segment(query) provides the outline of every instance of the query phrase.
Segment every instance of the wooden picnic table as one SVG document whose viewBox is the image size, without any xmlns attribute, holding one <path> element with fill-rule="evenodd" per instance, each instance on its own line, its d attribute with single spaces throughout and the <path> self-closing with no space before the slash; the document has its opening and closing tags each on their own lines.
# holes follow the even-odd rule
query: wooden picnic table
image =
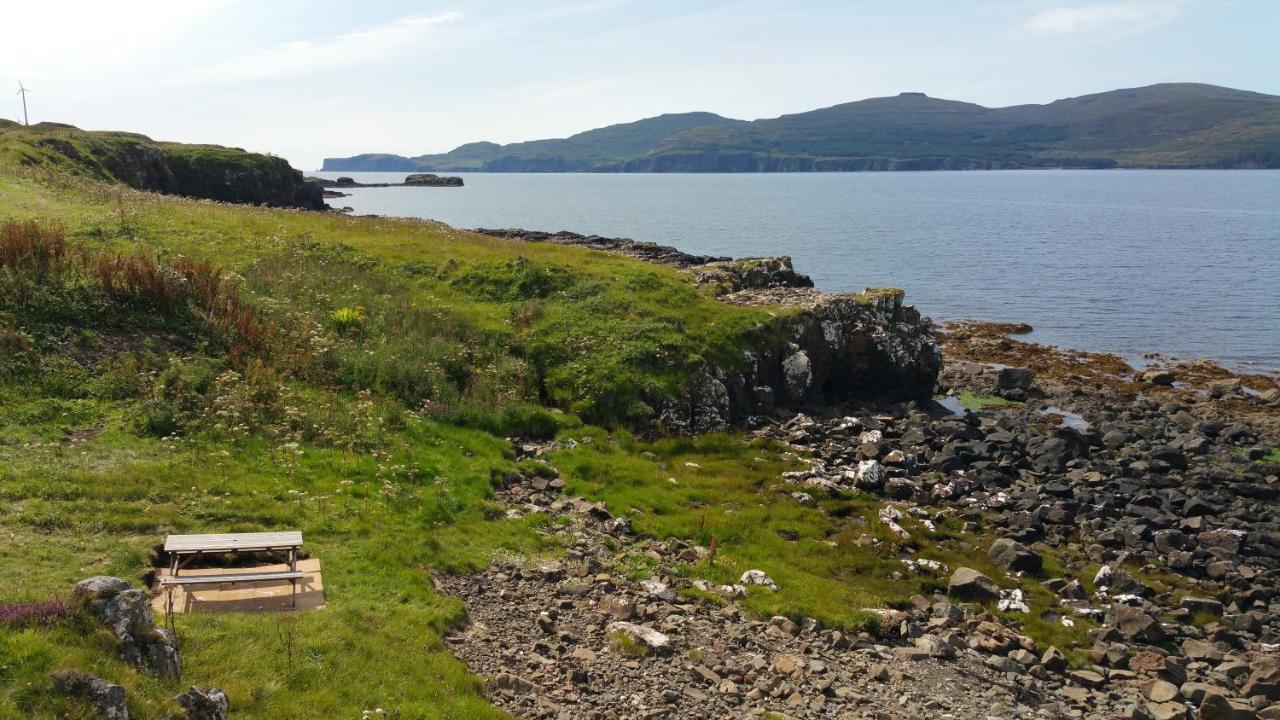
<svg viewBox="0 0 1280 720">
<path fill-rule="evenodd" d="M 305 575 L 297 570 L 297 554 L 303 543 L 302 533 L 298 531 L 185 535 L 171 535 L 166 538 L 164 549 L 169 555 L 170 574 L 160 581 L 165 586 L 289 580 L 292 586 L 292 602 L 296 608 L 297 581 Z M 225 575 L 180 576 L 180 570 L 194 560 L 202 556 L 246 552 L 262 552 L 283 551 L 287 552 L 289 570 L 257 573 L 249 572 Z"/>
</svg>

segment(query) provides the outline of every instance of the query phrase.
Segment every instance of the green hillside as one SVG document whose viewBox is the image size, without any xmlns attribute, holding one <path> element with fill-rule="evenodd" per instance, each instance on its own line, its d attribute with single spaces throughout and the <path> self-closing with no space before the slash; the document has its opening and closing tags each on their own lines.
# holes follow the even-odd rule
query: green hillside
<svg viewBox="0 0 1280 720">
<path fill-rule="evenodd" d="M 442 155 L 425 155 L 411 158 L 382 154 L 356 156 L 348 159 L 326 159 L 324 169 L 410 171 L 425 167 L 454 171 L 585 171 L 611 168 L 628 159 L 650 152 L 671 137 L 692 128 L 744 124 L 706 111 L 680 114 L 670 114 L 583 132 L 564 139 L 539 140 L 503 145 L 487 142 L 468 143 Z"/>
<path fill-rule="evenodd" d="M 859 101 L 777 118 L 743 122 L 721 118 L 680 128 L 678 124 L 654 125 L 654 119 L 583 133 L 565 140 L 548 140 L 502 146 L 486 143 L 467 144 L 449 154 L 398 159 L 395 166 L 374 166 L 364 157 L 326 160 L 325 170 L 369 169 L 483 171 L 763 171 L 969 169 L 1039 167 L 1280 167 L 1280 97 L 1201 84 L 1163 84 L 1059 100 L 1049 104 L 991 108 L 911 93 Z M 678 116 L 693 122 L 703 113 Z"/>
</svg>

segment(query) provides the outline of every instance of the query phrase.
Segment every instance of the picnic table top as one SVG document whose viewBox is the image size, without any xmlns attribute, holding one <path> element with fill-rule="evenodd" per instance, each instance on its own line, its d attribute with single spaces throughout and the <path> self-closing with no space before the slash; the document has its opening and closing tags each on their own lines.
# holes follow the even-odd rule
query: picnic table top
<svg viewBox="0 0 1280 720">
<path fill-rule="evenodd" d="M 298 531 L 240 533 L 185 535 L 167 535 L 164 548 L 166 552 L 182 553 L 205 552 L 221 552 L 297 548 L 303 544 L 302 532 Z"/>
</svg>

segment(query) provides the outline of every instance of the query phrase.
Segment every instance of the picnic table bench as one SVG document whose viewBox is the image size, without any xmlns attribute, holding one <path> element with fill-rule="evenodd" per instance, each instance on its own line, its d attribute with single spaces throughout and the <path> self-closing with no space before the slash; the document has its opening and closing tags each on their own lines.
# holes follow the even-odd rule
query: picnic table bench
<svg viewBox="0 0 1280 720">
<path fill-rule="evenodd" d="M 307 574 L 297 570 L 297 554 L 303 543 L 301 531 L 212 534 L 190 535 L 171 535 L 166 538 L 164 549 L 169 555 L 169 576 L 161 579 L 161 586 L 209 585 L 248 582 L 279 581 L 289 580 L 292 587 L 292 603 L 296 608 L 297 596 L 297 581 Z M 283 551 L 287 553 L 289 571 L 245 572 L 232 574 L 180 576 L 180 571 L 195 559 L 204 556 L 243 552 L 262 552 Z"/>
</svg>

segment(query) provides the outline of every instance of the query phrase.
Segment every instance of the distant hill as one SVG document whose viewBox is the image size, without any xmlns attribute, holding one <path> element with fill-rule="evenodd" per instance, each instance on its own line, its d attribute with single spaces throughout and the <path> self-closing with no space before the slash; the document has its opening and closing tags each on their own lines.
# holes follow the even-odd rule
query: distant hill
<svg viewBox="0 0 1280 720">
<path fill-rule="evenodd" d="M 499 145 L 487 142 L 468 143 L 444 154 L 407 157 L 385 153 L 326 159 L 322 169 L 334 171 L 635 172 L 740 172 L 978 169 L 1056 167 L 1280 168 L 1280 97 L 1201 84 L 1159 84 L 1058 100 L 1048 104 L 994 108 L 911 93 L 852 102 L 802 113 L 752 121 L 733 120 L 710 113 L 689 113 L 660 116 L 585 132 L 564 138 Z"/>
</svg>

